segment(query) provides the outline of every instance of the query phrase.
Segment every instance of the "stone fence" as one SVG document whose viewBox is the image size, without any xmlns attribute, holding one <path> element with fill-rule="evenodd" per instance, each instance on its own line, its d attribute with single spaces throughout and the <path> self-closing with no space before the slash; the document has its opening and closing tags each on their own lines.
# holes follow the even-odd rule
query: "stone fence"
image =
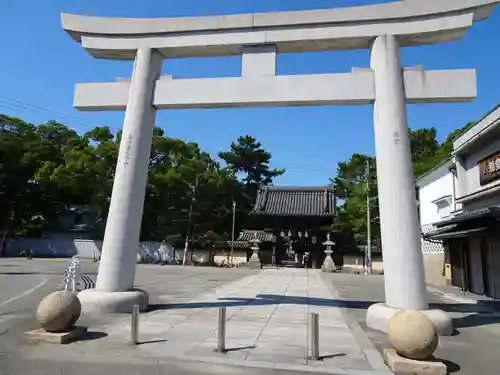
<svg viewBox="0 0 500 375">
<path fill-rule="evenodd" d="M 77 255 L 83 259 L 100 259 L 102 245 L 102 241 L 98 240 L 82 239 L 75 239 L 71 237 L 59 236 L 61 237 L 41 238 L 26 238 L 8 239 L 6 247 L 6 255 L 13 257 L 24 256 L 28 255 L 34 257 L 67 258 Z M 168 243 L 162 242 L 140 242 L 137 252 L 137 262 L 154 262 L 163 261 L 167 263 L 173 263 L 174 258 L 177 263 L 181 263 L 183 258 L 184 249 L 180 248 L 176 249 Z M 229 254 L 227 250 L 214 249 L 213 251 L 197 249 L 188 251 L 186 258 L 187 262 L 202 263 L 209 263 L 211 256 L 213 262 L 219 265 L 229 262 Z M 247 263 L 247 251 L 235 250 L 232 259 L 233 264 Z"/>
<path fill-rule="evenodd" d="M 58 257 L 65 258 L 77 255 L 82 258 L 87 259 L 99 259 L 102 247 L 102 241 L 96 240 L 65 238 L 24 238 L 10 239 L 7 241 L 6 252 L 7 256 L 19 256 L 30 255 L 34 257 Z M 137 252 L 138 261 L 144 261 L 148 262 L 161 261 L 172 262 L 174 258 L 180 261 L 182 261 L 183 249 L 174 249 L 170 244 L 159 242 L 140 242 Z"/>
</svg>

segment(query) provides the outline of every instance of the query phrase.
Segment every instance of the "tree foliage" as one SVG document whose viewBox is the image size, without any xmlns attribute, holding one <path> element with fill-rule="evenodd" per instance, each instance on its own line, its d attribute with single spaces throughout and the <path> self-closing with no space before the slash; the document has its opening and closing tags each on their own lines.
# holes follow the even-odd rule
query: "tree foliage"
<svg viewBox="0 0 500 375">
<path fill-rule="evenodd" d="M 375 158 L 364 155 L 355 153 L 347 162 L 342 162 L 338 164 L 337 175 L 333 181 L 336 187 L 336 191 L 343 203 L 338 209 L 338 215 L 334 223 L 334 230 L 347 234 L 353 237 L 357 243 L 363 243 L 366 237 L 367 229 L 367 215 L 368 203 L 367 196 L 372 197 L 377 197 Z M 378 201 L 375 199 L 370 199 L 371 218 L 378 218 Z M 372 237 L 376 242 L 380 236 L 379 227 L 376 220 L 372 220 Z"/>
<path fill-rule="evenodd" d="M 0 250 L 8 236 L 38 236 L 45 230 L 55 230 L 59 215 L 73 205 L 86 207 L 96 219 L 94 238 L 102 238 L 106 222 L 121 136 L 120 130 L 115 134 L 106 126 L 97 127 L 82 135 L 63 124 L 52 121 L 37 125 L 12 117 L 0 115 L 0 222 Z M 145 240 L 183 241 L 186 236 L 202 245 L 210 247 L 218 240 L 229 238 L 232 230 L 232 208 L 235 201 L 237 210 L 236 232 L 245 227 L 259 186 L 272 184 L 273 180 L 284 173 L 283 169 L 271 168 L 272 155 L 254 138 L 248 135 L 241 136 L 216 158 L 200 149 L 197 144 L 167 137 L 161 128 L 156 127 L 153 134 L 142 224 L 141 237 Z M 338 164 L 337 174 L 331 181 L 335 186 L 341 203 L 333 226 L 334 230 L 349 236 L 359 244 L 366 244 L 368 203 L 370 205 L 372 241 L 376 245 L 380 245 L 380 237 L 376 175 L 376 160 L 372 157 L 356 153 L 348 160 Z M 451 133 L 441 145 L 436 139 L 436 128 L 409 131 L 415 177 L 426 172 L 451 155 L 453 139 L 471 127 L 471 123 Z"/>
<path fill-rule="evenodd" d="M 248 134 L 240 137 L 230 145 L 230 150 L 226 152 L 220 152 L 219 156 L 227 165 L 229 172 L 234 176 L 239 177 L 238 181 L 242 184 L 241 195 L 233 198 L 240 208 L 239 212 L 245 216 L 249 213 L 253 204 L 256 194 L 260 185 L 268 185 L 272 183 L 273 179 L 286 172 L 282 169 L 274 169 L 270 168 L 271 154 L 262 148 L 262 144 Z"/>
<path fill-rule="evenodd" d="M 1 248 L 5 238 L 11 236 L 39 236 L 43 230 L 56 230 L 58 215 L 69 207 L 77 205 L 88 209 L 97 220 L 94 236 L 102 239 L 108 212 L 120 141 L 121 132 L 113 134 L 107 126 L 97 127 L 82 135 L 62 124 L 52 121 L 39 125 L 29 124 L 20 119 L 7 116 L 0 116 L 0 213 Z M 155 127 L 149 163 L 149 174 L 146 192 L 141 234 L 142 239 L 153 240 L 183 240 L 188 232 L 192 232 L 192 239 L 210 247 L 216 240 L 229 238 L 232 227 L 232 201 L 237 201 L 241 209 L 248 210 L 259 184 L 269 184 L 285 171 L 269 168 L 271 154 L 265 150 L 259 142 L 250 136 L 241 137 L 220 155 L 224 165 L 199 148 L 197 144 L 167 137 L 161 128 Z M 238 212 L 238 227 L 244 227 L 246 216 Z M 189 211 L 192 203 L 194 208 L 189 222 Z M 243 175 L 241 179 L 236 178 L 239 173 Z"/>
<path fill-rule="evenodd" d="M 380 234 L 379 211 L 377 195 L 376 162 L 375 158 L 365 155 L 354 153 L 348 161 L 339 163 L 336 177 L 331 181 L 336 185 L 338 194 L 343 201 L 338 210 L 338 215 L 332 228 L 351 237 L 360 245 L 365 245 L 367 241 L 367 194 L 370 198 L 371 222 L 371 229 L 372 241 L 375 246 L 381 246 Z M 417 178 L 451 156 L 453 145 L 453 140 L 458 136 L 469 129 L 475 123 L 470 123 L 461 128 L 456 130 L 449 134 L 445 141 L 441 144 L 436 140 L 437 132 L 435 128 L 424 128 L 409 132 L 410 143 L 414 173 Z M 370 163 L 368 186 L 367 184 L 366 163 Z M 366 192 L 369 185 L 369 193 Z"/>
</svg>

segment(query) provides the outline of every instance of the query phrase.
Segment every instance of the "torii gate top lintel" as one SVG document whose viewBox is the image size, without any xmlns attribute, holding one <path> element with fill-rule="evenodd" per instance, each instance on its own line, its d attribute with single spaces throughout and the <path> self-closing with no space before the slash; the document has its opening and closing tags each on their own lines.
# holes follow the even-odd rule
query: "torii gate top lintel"
<svg viewBox="0 0 500 375">
<path fill-rule="evenodd" d="M 187 57 L 229 55 L 241 53 L 241 47 L 265 44 L 275 45 L 280 52 L 314 51 L 336 49 L 368 49 L 370 41 L 376 36 L 386 34 L 398 35 L 401 46 L 437 43 L 459 39 L 472 23 L 487 18 L 499 0 L 405 0 L 387 3 L 353 7 L 313 10 L 175 18 L 114 18 L 83 16 L 71 14 L 61 14 L 63 28 L 92 55 L 99 58 L 131 60 L 135 58 L 135 51 L 145 44 L 160 51 L 164 57 Z"/>
</svg>

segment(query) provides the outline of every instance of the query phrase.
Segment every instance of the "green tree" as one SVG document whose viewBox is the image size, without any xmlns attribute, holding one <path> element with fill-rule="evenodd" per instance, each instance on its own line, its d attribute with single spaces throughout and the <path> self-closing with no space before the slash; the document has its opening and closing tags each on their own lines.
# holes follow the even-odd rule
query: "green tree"
<svg viewBox="0 0 500 375">
<path fill-rule="evenodd" d="M 0 209 L 3 214 L 0 220 L 1 246 L 9 235 L 37 235 L 44 229 L 55 229 L 60 212 L 74 205 L 86 206 L 97 219 L 98 225 L 97 237 L 102 237 L 107 217 L 121 136 L 120 130 L 115 135 L 105 126 L 97 127 L 82 135 L 60 123 L 51 121 L 37 126 L 12 117 L 2 116 L 0 120 Z M 166 137 L 162 129 L 155 127 L 149 163 L 149 175 L 146 190 L 141 238 L 154 240 L 173 239 L 184 239 L 187 232 L 191 232 L 192 239 L 205 246 L 213 246 L 216 240 L 228 238 L 231 230 L 233 199 L 247 211 L 239 212 L 239 224 L 243 225 L 259 184 L 268 184 L 284 171 L 269 168 L 271 155 L 262 148 L 259 142 L 250 137 L 240 137 L 237 142 L 233 143 L 229 152 L 220 154 L 227 164 L 224 168 L 207 153 L 202 151 L 197 144 Z M 243 180 L 236 178 L 241 172 Z M 192 205 L 191 222 L 189 212 Z"/>
<path fill-rule="evenodd" d="M 55 209 L 52 221 L 55 226 L 57 214 L 62 210 L 75 205 L 87 206 L 97 219 L 98 231 L 102 236 L 103 228 L 109 205 L 109 198 L 111 190 L 118 150 L 118 145 L 108 127 L 98 127 L 82 136 L 60 124 L 53 123 L 48 126 L 42 125 L 37 129 L 50 150 L 50 155 L 44 159 L 35 176 L 36 181 L 43 187 L 45 196 Z"/>
<path fill-rule="evenodd" d="M 380 245 L 380 235 L 379 214 L 375 159 L 366 155 L 358 154 L 353 154 L 351 158 L 346 162 L 339 163 L 336 177 L 333 181 L 337 188 L 338 194 L 343 201 L 339 208 L 333 228 L 355 239 L 358 244 L 365 244 L 367 237 L 367 226 L 366 219 L 367 215 L 366 184 L 366 161 L 370 161 L 370 189 L 369 196 L 372 197 L 370 206 L 372 219 L 372 240 L 374 244 Z M 462 128 L 452 132 L 441 145 L 436 139 L 437 133 L 436 128 L 426 128 L 413 131 L 409 130 L 409 135 L 414 173 L 416 177 L 430 170 L 450 156 L 453 148 L 453 140 L 471 127 L 474 123 L 470 123 Z"/>
<path fill-rule="evenodd" d="M 225 152 L 221 152 L 217 155 L 226 163 L 228 169 L 233 175 L 238 177 L 242 185 L 238 192 L 232 197 L 237 203 L 239 216 L 246 218 L 251 209 L 260 185 L 268 185 L 272 184 L 274 178 L 286 173 L 284 169 L 274 169 L 270 168 L 270 162 L 272 157 L 271 153 L 265 150 L 260 143 L 253 137 L 246 135 L 240 137 L 230 145 L 230 150 Z"/>
<path fill-rule="evenodd" d="M 436 154 L 439 149 L 440 145 L 436 139 L 437 131 L 434 127 L 428 129 L 426 128 L 413 131 L 409 131 L 410 144 L 412 156 L 413 167 L 415 176 L 418 176 L 434 166 Z"/>
<path fill-rule="evenodd" d="M 443 161 L 451 156 L 453 149 L 453 144 L 454 140 L 470 129 L 476 122 L 471 122 L 460 128 L 453 131 L 448 135 L 446 139 L 440 146 L 436 153 L 434 163 L 436 165 Z"/>
<path fill-rule="evenodd" d="M 352 238 L 359 244 L 365 244 L 367 239 L 367 196 L 370 196 L 370 201 L 372 240 L 375 244 L 380 244 L 380 231 L 378 223 L 378 208 L 375 159 L 369 156 L 355 153 L 351 157 L 347 162 L 342 162 L 338 164 L 337 175 L 332 181 L 336 187 L 337 194 L 342 203 L 338 209 L 338 213 L 333 225 L 333 229 L 346 235 Z M 367 175 L 367 163 L 369 166 L 369 172 Z"/>
<path fill-rule="evenodd" d="M 260 184 L 267 185 L 271 184 L 274 178 L 284 174 L 286 170 L 280 169 L 271 169 L 269 165 L 272 155 L 263 149 L 261 143 L 249 135 L 238 137 L 237 141 L 232 143 L 228 152 L 219 152 L 219 157 L 225 161 L 228 166 L 235 174 L 242 173 L 242 181 L 247 185 L 259 186 Z"/>
<path fill-rule="evenodd" d="M 165 137 L 162 129 L 155 127 L 151 152 L 149 176 L 147 188 L 143 220 L 142 234 L 143 238 L 152 239 L 166 239 L 183 241 L 188 231 L 192 239 L 209 244 L 201 238 L 214 237 L 206 233 L 227 233 L 229 227 L 232 201 L 231 197 L 235 195 L 238 188 L 238 184 L 234 176 L 227 168 L 223 168 L 208 154 L 202 151 L 197 144 L 183 142 L 182 140 Z M 192 205 L 192 212 L 190 221 L 190 209 Z"/>
<path fill-rule="evenodd" d="M 437 132 L 435 128 L 417 130 L 410 133 L 411 146 L 415 177 L 417 177 L 427 172 L 451 156 L 453 148 L 453 140 L 471 128 L 476 122 L 472 122 L 465 125 L 464 127 L 457 129 L 449 134 L 444 142 L 440 144 L 436 139 Z"/>
<path fill-rule="evenodd" d="M 1 214 L 0 219 L 0 251 L 4 249 L 5 240 L 8 236 L 33 233 L 39 229 L 41 214 L 51 207 L 42 195 L 43 189 L 34 177 L 42 162 L 43 156 L 47 151 L 35 126 L 17 118 L 0 115 L 0 210 Z"/>
<path fill-rule="evenodd" d="M 98 221 L 97 237 L 102 237 L 108 212 L 121 136 L 120 130 L 114 135 L 107 126 L 97 127 L 82 135 L 63 124 L 53 121 L 38 125 L 31 124 L 14 117 L 0 116 L 0 228 L 0 250 L 9 236 L 39 235 L 43 229 L 51 229 L 61 211 L 73 205 L 83 205 L 89 208 Z M 270 168 L 271 156 L 254 137 L 242 136 L 231 144 L 229 151 L 218 153 L 224 166 L 194 143 L 166 137 L 162 129 L 155 128 L 152 142 L 141 235 L 143 239 L 183 241 L 188 231 L 193 241 L 210 249 L 217 241 L 229 238 L 232 224 L 232 202 L 237 201 L 237 231 L 245 227 L 259 186 L 272 184 L 274 178 L 283 174 L 284 170 Z M 366 161 L 370 162 L 370 187 L 373 239 L 376 245 L 379 241 L 378 210 L 375 160 L 367 155 L 354 154 L 347 162 L 339 163 L 337 177 L 333 180 L 342 201 L 334 226 L 336 230 L 349 235 L 362 245 L 366 240 L 367 187 L 365 169 Z M 437 143 L 435 128 L 409 131 L 415 175 L 425 172 L 450 155 L 453 138 L 471 127 L 471 123 L 449 135 L 443 144 Z"/>
</svg>

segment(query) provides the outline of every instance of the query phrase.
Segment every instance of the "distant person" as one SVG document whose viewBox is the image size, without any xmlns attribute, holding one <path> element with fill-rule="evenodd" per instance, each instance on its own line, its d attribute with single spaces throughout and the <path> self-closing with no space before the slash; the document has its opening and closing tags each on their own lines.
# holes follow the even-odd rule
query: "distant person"
<svg viewBox="0 0 500 375">
<path fill-rule="evenodd" d="M 159 248 L 159 263 L 160 265 L 164 265 L 167 263 L 168 259 L 167 247 L 164 241 L 162 243 Z"/>
<path fill-rule="evenodd" d="M 309 260 L 309 254 L 310 254 L 309 252 L 305 252 L 303 258 L 303 264 L 305 268 L 308 268 Z"/>
</svg>

